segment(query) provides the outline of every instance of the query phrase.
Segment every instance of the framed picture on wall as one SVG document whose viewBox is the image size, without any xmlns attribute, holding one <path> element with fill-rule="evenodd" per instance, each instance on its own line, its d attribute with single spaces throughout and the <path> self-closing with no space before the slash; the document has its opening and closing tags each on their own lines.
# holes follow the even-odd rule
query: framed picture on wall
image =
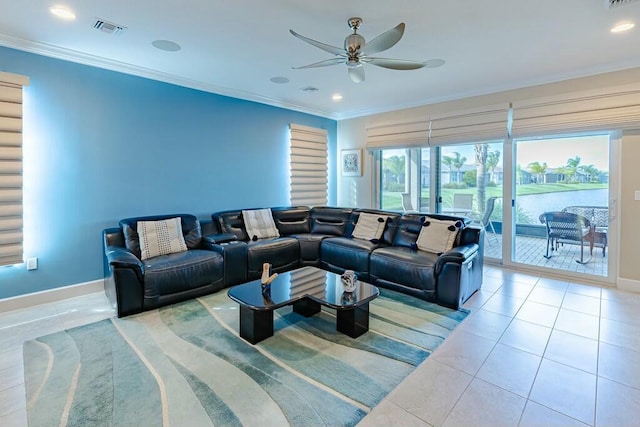
<svg viewBox="0 0 640 427">
<path fill-rule="evenodd" d="M 351 149 L 349 150 L 342 150 L 341 154 L 342 172 L 342 176 L 362 176 L 362 149 Z"/>
</svg>

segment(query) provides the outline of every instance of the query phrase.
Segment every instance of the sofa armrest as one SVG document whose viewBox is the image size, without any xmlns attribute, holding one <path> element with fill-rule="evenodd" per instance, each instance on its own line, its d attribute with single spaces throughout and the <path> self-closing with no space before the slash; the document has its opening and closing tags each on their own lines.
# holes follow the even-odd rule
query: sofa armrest
<svg viewBox="0 0 640 427">
<path fill-rule="evenodd" d="M 232 241 L 211 244 L 213 243 L 204 242 L 205 248 L 219 253 L 223 256 L 224 274 L 224 286 L 227 287 L 243 283 L 247 281 L 247 258 L 248 248 L 247 243 L 239 240 L 230 240 Z M 231 235 L 235 237 L 232 233 Z"/>
<path fill-rule="evenodd" d="M 125 248 L 120 246 L 107 246 L 105 249 L 105 255 L 109 271 L 105 271 L 105 291 L 112 305 L 115 307 L 118 317 L 120 317 L 141 312 L 143 310 L 144 290 L 144 265 L 134 254 Z"/>
<path fill-rule="evenodd" d="M 445 264 L 451 262 L 461 264 L 474 257 L 475 257 L 479 249 L 479 245 L 474 243 L 463 245 L 452 248 L 452 249 L 441 254 L 436 262 L 435 267 L 435 274 L 439 274 Z"/>
<path fill-rule="evenodd" d="M 237 236 L 232 233 L 221 233 L 217 234 L 214 234 L 203 236 L 203 244 L 206 249 L 213 250 L 213 245 L 224 243 L 228 243 L 237 240 Z"/>
<path fill-rule="evenodd" d="M 107 247 L 105 252 L 109 265 L 110 265 L 116 268 L 130 268 L 135 270 L 141 281 L 144 273 L 144 265 L 133 253 L 125 248 L 114 246 Z"/>
<path fill-rule="evenodd" d="M 481 288 L 482 282 L 483 258 L 480 245 L 476 243 L 468 243 L 454 248 L 442 254 L 438 259 L 434 267 L 434 273 L 436 277 L 436 300 L 438 304 L 457 309 L 476 291 Z"/>
</svg>

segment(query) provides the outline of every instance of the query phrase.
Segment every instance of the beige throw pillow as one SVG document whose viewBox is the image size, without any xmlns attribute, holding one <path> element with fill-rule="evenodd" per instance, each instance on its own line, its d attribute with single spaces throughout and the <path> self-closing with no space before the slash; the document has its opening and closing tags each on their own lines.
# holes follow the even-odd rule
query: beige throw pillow
<svg viewBox="0 0 640 427">
<path fill-rule="evenodd" d="M 365 240 L 378 240 L 382 237 L 388 216 L 362 212 L 359 216 L 355 227 L 352 233 L 352 237 Z"/>
<path fill-rule="evenodd" d="M 137 221 L 137 230 L 139 237 L 141 252 L 141 259 L 144 260 L 158 256 L 187 251 L 187 247 L 182 232 L 181 223 L 181 219 L 179 217 L 158 221 Z"/>
<path fill-rule="evenodd" d="M 453 248 L 458 232 L 461 227 L 460 221 L 445 221 L 426 217 L 416 242 L 418 249 L 438 254 L 445 252 Z"/>
<path fill-rule="evenodd" d="M 242 213 L 246 230 L 250 240 L 255 240 L 265 238 L 280 237 L 279 232 L 274 222 L 271 209 L 242 210 Z"/>
</svg>

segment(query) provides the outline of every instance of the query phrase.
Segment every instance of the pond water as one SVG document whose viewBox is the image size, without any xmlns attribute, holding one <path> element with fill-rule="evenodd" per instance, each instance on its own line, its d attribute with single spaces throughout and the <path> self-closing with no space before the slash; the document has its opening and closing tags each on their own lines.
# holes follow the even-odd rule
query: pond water
<svg viewBox="0 0 640 427">
<path fill-rule="evenodd" d="M 595 189 L 591 190 L 583 190 L 558 192 L 529 195 L 517 196 L 516 203 L 516 208 L 527 214 L 532 224 L 539 224 L 538 218 L 541 213 L 552 211 L 561 211 L 564 207 L 571 206 L 608 206 L 608 189 Z"/>
</svg>

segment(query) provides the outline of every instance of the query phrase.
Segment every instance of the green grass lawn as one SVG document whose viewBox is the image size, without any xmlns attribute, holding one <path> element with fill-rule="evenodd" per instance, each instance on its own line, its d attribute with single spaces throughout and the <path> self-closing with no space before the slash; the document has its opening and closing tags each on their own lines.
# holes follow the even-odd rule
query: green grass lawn
<svg viewBox="0 0 640 427">
<path fill-rule="evenodd" d="M 548 184 L 522 184 L 516 186 L 516 196 L 559 192 L 584 190 L 607 189 L 609 184 L 605 183 L 577 183 L 573 184 L 557 183 L 552 183 Z M 391 192 L 385 191 L 383 194 L 382 209 L 393 210 L 402 210 L 402 197 L 400 192 Z M 453 196 L 456 193 L 477 195 L 477 189 L 471 187 L 463 189 L 454 189 L 442 188 L 443 206 L 452 206 Z M 486 198 L 494 196 L 502 198 L 502 186 L 486 187 Z M 422 197 L 428 197 L 429 193 L 427 189 L 423 189 Z"/>
</svg>

